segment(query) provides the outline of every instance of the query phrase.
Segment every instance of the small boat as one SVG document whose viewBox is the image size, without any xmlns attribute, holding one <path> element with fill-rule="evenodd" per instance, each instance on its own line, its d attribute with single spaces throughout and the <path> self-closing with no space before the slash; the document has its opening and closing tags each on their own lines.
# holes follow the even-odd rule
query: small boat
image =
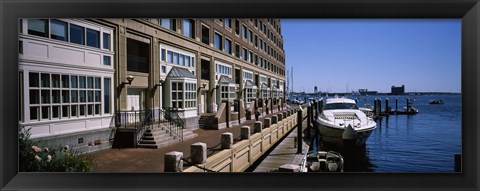
<svg viewBox="0 0 480 191">
<path fill-rule="evenodd" d="M 402 114 L 405 115 L 405 114 L 408 115 L 416 114 L 420 111 L 419 110 L 413 107 L 404 107 L 403 110 L 395 112 L 397 113 L 395 114 L 402 115 Z"/>
<path fill-rule="evenodd" d="M 325 145 L 330 145 L 334 147 L 343 147 L 344 140 L 354 140 L 355 145 L 358 146 L 364 145 L 371 132 L 375 129 L 377 125 L 375 121 L 361 110 L 359 108 L 354 100 L 346 98 L 335 98 L 326 99 L 326 101 L 322 112 L 314 122 L 314 124 L 320 133 L 322 142 Z"/>
<path fill-rule="evenodd" d="M 439 100 L 433 99 L 431 100 L 429 100 L 429 104 L 444 104 L 444 101 L 440 99 Z"/>
<path fill-rule="evenodd" d="M 333 151 L 319 151 L 315 152 L 312 152 L 307 155 L 306 165 L 308 173 L 309 172 L 343 172 L 344 170 L 344 161 L 343 157 L 340 153 Z"/>
</svg>

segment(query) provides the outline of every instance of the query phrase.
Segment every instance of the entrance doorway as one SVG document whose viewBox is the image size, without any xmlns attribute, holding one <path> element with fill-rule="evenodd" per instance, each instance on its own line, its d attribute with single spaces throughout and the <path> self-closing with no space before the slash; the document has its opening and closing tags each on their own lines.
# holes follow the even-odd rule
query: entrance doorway
<svg viewBox="0 0 480 191">
<path fill-rule="evenodd" d="M 145 99 L 146 89 L 130 88 L 127 91 L 127 110 L 131 111 L 135 111 L 144 110 L 146 107 L 146 103 Z"/>
</svg>

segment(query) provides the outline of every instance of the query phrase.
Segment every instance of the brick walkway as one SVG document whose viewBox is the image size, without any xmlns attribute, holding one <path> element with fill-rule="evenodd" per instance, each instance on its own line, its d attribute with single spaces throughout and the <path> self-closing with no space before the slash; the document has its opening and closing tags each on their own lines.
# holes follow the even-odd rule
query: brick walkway
<svg viewBox="0 0 480 191">
<path fill-rule="evenodd" d="M 190 145 L 197 142 L 202 142 L 207 144 L 208 152 L 209 155 L 213 154 L 215 149 L 220 148 L 221 134 L 227 132 L 233 133 L 233 138 L 236 139 L 240 137 L 240 132 L 241 126 L 250 126 L 252 131 L 255 120 L 249 120 L 240 125 L 236 125 L 230 128 L 226 128 L 218 130 L 206 130 L 202 129 L 194 130 L 194 133 L 198 133 L 196 137 L 188 140 L 157 149 L 134 148 L 122 149 L 109 149 L 92 153 L 92 158 L 96 173 L 97 172 L 164 172 L 164 154 L 173 151 L 183 152 L 186 159 L 190 154 Z M 264 118 L 272 116 L 272 114 L 259 117 L 259 121 L 263 121 Z"/>
</svg>

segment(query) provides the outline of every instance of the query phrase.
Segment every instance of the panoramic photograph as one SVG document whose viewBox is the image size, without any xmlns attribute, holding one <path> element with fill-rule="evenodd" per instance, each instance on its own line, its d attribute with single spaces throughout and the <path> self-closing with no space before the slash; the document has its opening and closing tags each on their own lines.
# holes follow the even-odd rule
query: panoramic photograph
<svg viewBox="0 0 480 191">
<path fill-rule="evenodd" d="M 18 22 L 19 138 L 19 172 L 157 173 L 172 172 L 253 172 L 338 173 L 361 172 L 449 173 L 462 172 L 461 19 L 293 19 L 271 18 L 182 18 L 108 19 L 24 18 Z"/>
</svg>

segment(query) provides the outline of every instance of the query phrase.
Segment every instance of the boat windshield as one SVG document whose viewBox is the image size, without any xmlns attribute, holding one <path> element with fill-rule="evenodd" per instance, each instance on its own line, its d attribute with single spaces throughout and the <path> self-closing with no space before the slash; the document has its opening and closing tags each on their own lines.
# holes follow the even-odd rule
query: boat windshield
<svg viewBox="0 0 480 191">
<path fill-rule="evenodd" d="M 357 105 L 352 103 L 329 103 L 331 104 L 327 104 L 324 106 L 324 110 L 341 109 L 359 109 Z"/>
</svg>

